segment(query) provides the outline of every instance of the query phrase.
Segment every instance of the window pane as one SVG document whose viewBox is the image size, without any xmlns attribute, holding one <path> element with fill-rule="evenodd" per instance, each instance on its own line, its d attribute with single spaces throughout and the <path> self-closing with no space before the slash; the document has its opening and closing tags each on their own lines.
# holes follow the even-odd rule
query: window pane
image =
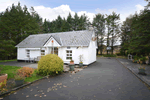
<svg viewBox="0 0 150 100">
<path fill-rule="evenodd" d="M 66 59 L 69 59 L 69 57 L 66 57 Z"/>
<path fill-rule="evenodd" d="M 72 51 L 69 52 L 72 53 Z"/>
<path fill-rule="evenodd" d="M 72 59 L 72 57 L 69 58 Z"/>
<path fill-rule="evenodd" d="M 45 50 L 41 50 L 41 52 L 45 52 Z"/>
<path fill-rule="evenodd" d="M 69 54 L 66 55 L 69 56 Z"/>
<path fill-rule="evenodd" d="M 72 54 L 69 55 L 72 56 Z"/>
<path fill-rule="evenodd" d="M 69 51 L 66 52 L 69 53 Z"/>
</svg>

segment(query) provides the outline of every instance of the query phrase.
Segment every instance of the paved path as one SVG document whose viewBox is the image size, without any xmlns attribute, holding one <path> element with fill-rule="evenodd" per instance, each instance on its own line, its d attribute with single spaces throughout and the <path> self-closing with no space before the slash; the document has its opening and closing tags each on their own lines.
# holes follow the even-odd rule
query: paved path
<svg viewBox="0 0 150 100">
<path fill-rule="evenodd" d="M 150 100 L 150 92 L 144 84 L 130 72 L 118 62 L 115 58 L 111 59 L 103 58 L 98 58 L 96 63 L 93 64 L 89 66 L 85 69 L 73 75 L 69 74 L 70 73 L 65 73 L 61 75 L 57 76 L 53 78 L 44 79 L 29 86 L 29 88 L 25 88 L 18 91 L 14 94 L 10 94 L 10 95 L 4 98 L 4 100 Z M 54 90 L 50 90 L 53 86 Z"/>
<path fill-rule="evenodd" d="M 118 60 L 119 61 L 126 67 L 134 73 L 134 74 L 145 82 L 150 86 L 150 65 L 148 65 L 144 64 L 146 71 L 147 76 L 146 74 L 146 76 L 138 74 L 139 70 L 138 69 L 140 66 L 140 64 L 134 63 L 130 60 L 127 59 L 117 58 Z"/>
</svg>

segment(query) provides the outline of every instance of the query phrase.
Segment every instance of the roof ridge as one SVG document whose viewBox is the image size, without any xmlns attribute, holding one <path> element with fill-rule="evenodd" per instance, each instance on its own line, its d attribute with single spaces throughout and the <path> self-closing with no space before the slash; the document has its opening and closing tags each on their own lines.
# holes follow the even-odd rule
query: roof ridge
<svg viewBox="0 0 150 100">
<path fill-rule="evenodd" d="M 71 32 L 75 32 L 84 31 L 89 31 L 87 30 L 80 30 L 76 31 L 70 31 L 62 32 L 50 33 L 37 34 L 31 34 L 31 36 L 34 35 L 48 35 L 59 34 L 66 33 L 67 32 L 67 33 Z"/>
</svg>

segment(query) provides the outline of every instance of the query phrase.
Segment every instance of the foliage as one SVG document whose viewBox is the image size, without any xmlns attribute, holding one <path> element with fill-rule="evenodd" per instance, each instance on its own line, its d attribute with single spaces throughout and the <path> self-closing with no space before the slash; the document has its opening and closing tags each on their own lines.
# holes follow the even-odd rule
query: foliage
<svg viewBox="0 0 150 100">
<path fill-rule="evenodd" d="M 134 57 L 134 60 L 138 60 L 139 58 L 136 54 Z"/>
<path fill-rule="evenodd" d="M 11 60 L 0 60 L 0 62 L 6 62 L 13 61 L 17 61 L 17 59 L 13 59 Z"/>
<path fill-rule="evenodd" d="M 63 60 L 61 58 L 54 54 L 49 54 L 44 56 L 43 56 L 38 63 L 38 68 L 39 74 L 44 75 L 49 75 L 58 74 L 62 72 L 63 70 Z"/>
<path fill-rule="evenodd" d="M 83 63 L 83 55 L 79 55 L 80 64 L 81 63 Z"/>
<path fill-rule="evenodd" d="M 22 7 L 21 6 L 19 2 L 18 5 L 15 6 L 14 4 L 9 8 L 8 8 L 3 12 L 1 13 L 0 18 L 0 50 L 0 54 L 1 58 L 0 59 L 12 59 L 16 58 L 16 50 L 14 46 L 23 40 L 23 39 L 32 34 L 36 34 L 41 33 L 41 23 L 42 21 L 39 15 L 34 11 L 33 6 L 31 9 L 31 15 L 29 12 L 27 7 L 26 6 Z"/>
<path fill-rule="evenodd" d="M 23 81 L 28 82 L 32 82 L 43 77 L 44 76 L 40 76 L 38 71 L 39 70 L 35 69 L 32 75 L 32 77 L 28 77 Z"/>
<path fill-rule="evenodd" d="M 140 58 L 140 61 L 144 61 L 149 60 L 147 58 L 142 56 L 142 58 Z"/>
<path fill-rule="evenodd" d="M 150 18 L 149 20 L 150 14 L 150 10 L 146 8 L 144 10 L 140 10 L 142 11 L 138 14 L 136 13 L 133 15 L 129 17 L 131 18 L 126 19 L 125 23 L 124 21 L 124 26 L 122 26 L 123 30 L 122 28 L 122 44 L 121 44 L 124 50 L 128 49 L 127 50 L 131 53 L 135 53 L 139 55 L 149 55 L 150 51 L 150 39 L 149 41 L 150 35 L 149 36 L 150 30 Z M 141 61 L 143 59 L 142 57 Z"/>
<path fill-rule="evenodd" d="M 0 89 L 1 89 L 6 86 L 7 79 L 5 79 L 4 82 L 0 82 Z"/>
<path fill-rule="evenodd" d="M 93 20 L 93 26 L 95 26 L 97 31 L 96 33 L 97 39 L 97 44 L 98 46 L 97 55 L 99 50 L 101 51 L 101 55 L 102 55 L 103 47 L 104 40 L 105 30 L 105 19 L 103 14 L 97 14 L 95 18 Z M 98 38 L 99 36 L 100 38 L 101 39 Z M 101 44 L 100 46 L 98 45 Z"/>
<path fill-rule="evenodd" d="M 110 29 L 111 40 L 111 48 L 112 54 L 113 56 L 114 44 L 117 40 L 119 33 L 120 33 L 119 26 L 120 14 L 117 14 L 114 12 L 113 11 L 111 16 L 110 14 L 110 24 L 111 30 Z"/>
<path fill-rule="evenodd" d="M 24 67 L 22 68 L 17 70 L 18 72 L 16 73 L 21 74 L 25 77 L 31 77 L 32 73 L 33 75 L 34 69 L 29 67 L 28 67 Z"/>
<path fill-rule="evenodd" d="M 14 46 L 15 42 L 12 40 L 0 40 L 0 58 L 1 60 L 8 59 L 13 59 L 11 58 L 15 57 L 16 53 L 15 54 L 16 51 Z"/>
<path fill-rule="evenodd" d="M 116 57 L 116 55 L 112 55 L 111 54 L 107 55 L 102 55 L 105 57 Z"/>
<path fill-rule="evenodd" d="M 17 69 L 14 73 L 13 71 L 14 75 L 14 79 L 17 80 L 24 80 L 26 78 L 25 75 L 24 70 L 22 73 L 19 68 L 18 71 Z M 22 71 L 22 68 L 21 69 Z"/>
<path fill-rule="evenodd" d="M 8 89 L 7 88 L 3 88 L 1 89 L 0 90 L 0 94 L 2 94 L 8 91 Z"/>
</svg>

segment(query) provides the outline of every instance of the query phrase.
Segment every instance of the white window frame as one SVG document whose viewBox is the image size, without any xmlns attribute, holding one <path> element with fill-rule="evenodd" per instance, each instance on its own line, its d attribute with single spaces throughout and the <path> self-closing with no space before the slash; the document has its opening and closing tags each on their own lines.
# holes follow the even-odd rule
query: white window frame
<svg viewBox="0 0 150 100">
<path fill-rule="evenodd" d="M 30 50 L 26 50 L 26 57 L 30 57 Z"/>
<path fill-rule="evenodd" d="M 71 60 L 72 58 L 72 50 L 66 50 L 66 60 Z"/>
<path fill-rule="evenodd" d="M 45 54 L 45 50 L 41 50 L 41 56 L 44 56 Z"/>
</svg>

